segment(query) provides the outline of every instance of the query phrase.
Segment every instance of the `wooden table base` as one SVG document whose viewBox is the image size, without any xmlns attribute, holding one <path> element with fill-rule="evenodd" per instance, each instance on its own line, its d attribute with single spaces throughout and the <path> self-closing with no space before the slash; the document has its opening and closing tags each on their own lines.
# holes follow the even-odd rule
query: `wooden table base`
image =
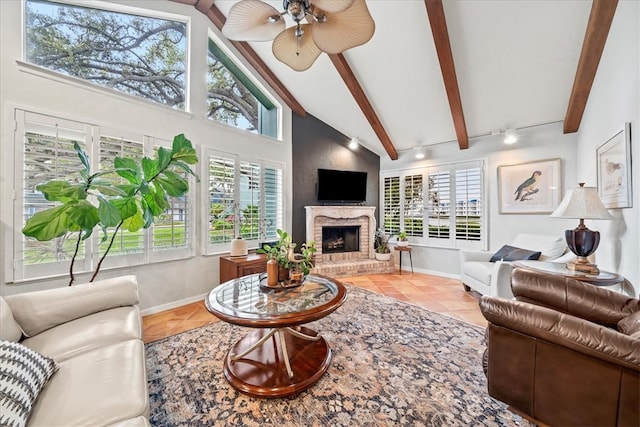
<svg viewBox="0 0 640 427">
<path fill-rule="evenodd" d="M 324 373 L 328 369 L 331 359 L 331 351 L 325 340 L 321 338 L 317 341 L 309 341 L 294 336 L 282 330 L 288 351 L 293 377 L 289 378 L 284 361 L 280 342 L 276 334 L 254 350 L 236 361 L 231 360 L 232 355 L 241 353 L 271 331 L 267 329 L 255 329 L 246 336 L 235 343 L 228 353 L 224 365 L 224 375 L 232 386 L 243 393 L 258 397 L 275 398 L 287 396 L 301 392 L 315 383 Z M 300 332 L 312 336 L 319 335 L 314 331 L 305 327 L 300 327 Z"/>
</svg>

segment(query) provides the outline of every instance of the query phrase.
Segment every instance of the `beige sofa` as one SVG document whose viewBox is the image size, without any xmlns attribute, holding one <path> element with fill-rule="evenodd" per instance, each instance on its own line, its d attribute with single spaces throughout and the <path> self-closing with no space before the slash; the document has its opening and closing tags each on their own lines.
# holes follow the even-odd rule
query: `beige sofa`
<svg viewBox="0 0 640 427">
<path fill-rule="evenodd" d="M 21 294 L 0 298 L 0 339 L 7 341 L 18 341 L 25 346 L 55 360 L 59 367 L 40 392 L 28 418 L 27 426 L 67 427 L 76 426 L 148 426 L 149 402 L 145 365 L 144 345 L 142 339 L 141 317 L 138 305 L 138 288 L 135 276 L 124 276 L 92 283 Z"/>
</svg>

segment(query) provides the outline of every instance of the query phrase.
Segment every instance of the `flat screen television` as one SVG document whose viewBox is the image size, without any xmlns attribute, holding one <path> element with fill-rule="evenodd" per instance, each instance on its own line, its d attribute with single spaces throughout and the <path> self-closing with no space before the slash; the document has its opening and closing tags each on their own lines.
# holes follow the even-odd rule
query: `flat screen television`
<svg viewBox="0 0 640 427">
<path fill-rule="evenodd" d="M 317 198 L 319 202 L 339 202 L 343 203 L 348 202 L 354 203 L 366 201 L 367 181 L 367 172 L 334 170 L 326 169 L 318 169 Z"/>
</svg>

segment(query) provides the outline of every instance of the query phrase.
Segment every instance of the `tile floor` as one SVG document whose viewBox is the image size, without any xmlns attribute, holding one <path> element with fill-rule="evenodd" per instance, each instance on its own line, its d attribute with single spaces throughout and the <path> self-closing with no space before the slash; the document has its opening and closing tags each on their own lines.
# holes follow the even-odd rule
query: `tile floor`
<svg viewBox="0 0 640 427">
<path fill-rule="evenodd" d="M 365 275 L 349 277 L 340 277 L 341 281 L 423 307 L 429 310 L 448 315 L 486 328 L 487 323 L 480 311 L 478 305 L 479 294 L 474 292 L 465 293 L 459 280 L 417 273 L 413 274 L 404 270 L 402 275 L 394 274 Z M 143 336 L 145 342 L 150 342 L 211 323 L 220 321 L 208 312 L 202 300 L 170 310 L 143 317 Z"/>
</svg>

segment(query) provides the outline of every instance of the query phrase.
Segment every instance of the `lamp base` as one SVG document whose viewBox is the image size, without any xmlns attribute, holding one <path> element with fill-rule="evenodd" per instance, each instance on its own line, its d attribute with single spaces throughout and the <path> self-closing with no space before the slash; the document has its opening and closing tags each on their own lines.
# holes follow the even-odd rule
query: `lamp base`
<svg viewBox="0 0 640 427">
<path fill-rule="evenodd" d="M 592 274 L 598 275 L 600 272 L 596 265 L 589 262 L 587 258 L 578 256 L 575 260 L 571 261 L 566 264 L 567 269 L 574 271 Z"/>
</svg>

